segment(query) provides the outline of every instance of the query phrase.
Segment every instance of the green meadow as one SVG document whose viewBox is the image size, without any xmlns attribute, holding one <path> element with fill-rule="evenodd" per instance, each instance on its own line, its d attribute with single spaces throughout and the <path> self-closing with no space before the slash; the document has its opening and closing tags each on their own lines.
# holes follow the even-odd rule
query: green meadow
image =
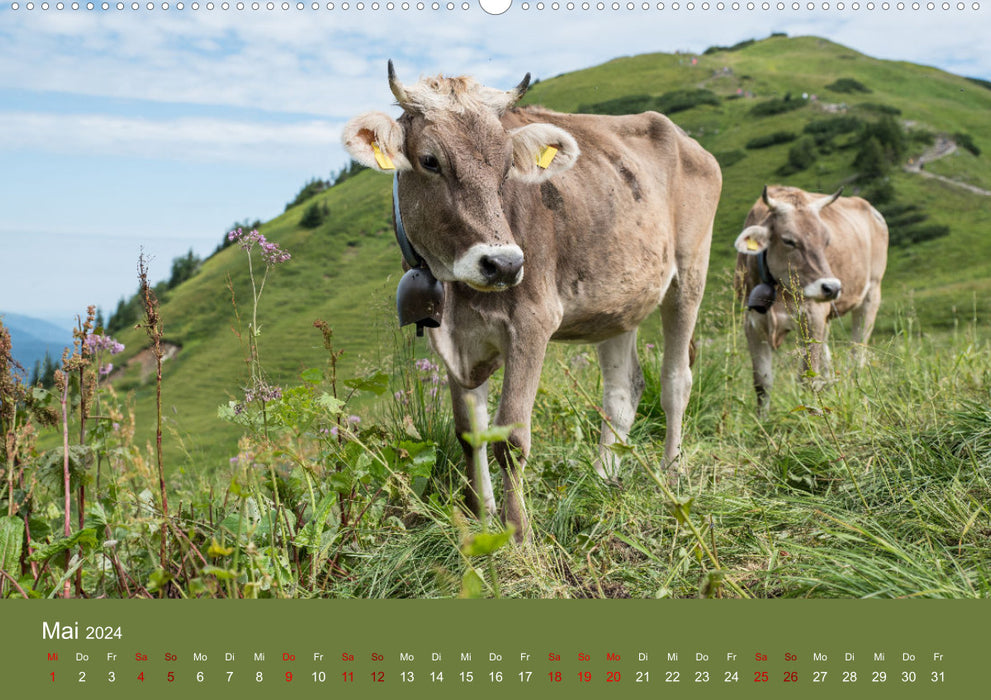
<svg viewBox="0 0 991 700">
<path fill-rule="evenodd" d="M 722 162 L 724 186 L 715 228 L 706 298 L 696 333 L 700 349 L 684 441 L 685 474 L 672 486 L 658 472 L 665 428 L 658 377 L 663 343 L 656 318 L 643 325 L 639 343 L 648 386 L 625 453 L 622 485 L 605 485 L 595 474 L 601 388 L 594 347 L 554 346 L 548 354 L 534 415 L 533 449 L 525 480 L 535 535 L 533 546 L 515 547 L 500 526 L 465 515 L 459 495 L 465 482 L 444 383 L 426 342 L 396 328 L 393 291 L 403 270 L 392 232 L 390 178 L 364 171 L 312 196 L 261 227 L 262 234 L 292 254 L 291 261 L 271 268 L 258 297 L 264 265 L 253 258 L 254 293 L 245 251 L 235 244 L 208 258 L 191 278 L 161 296 L 162 342 L 179 348 L 161 367 L 162 459 L 155 454 L 157 376 L 144 328 L 119 334 L 127 349 L 113 360 L 125 370 L 97 385 L 78 369 L 91 412 L 80 431 L 79 381 L 73 372 L 64 392 L 68 422 L 60 421 L 60 391 L 3 389 L 22 409 L 3 418 L 4 429 L 21 435 L 4 458 L 0 558 L 4 596 L 341 597 L 988 597 L 991 472 L 991 199 L 962 185 L 991 189 L 991 89 L 977 82 L 914 64 L 877 60 L 817 37 L 775 37 L 698 56 L 659 54 L 622 58 L 577 73 L 539 79 L 524 100 L 564 111 L 617 112 L 660 107 Z M 893 240 L 877 329 L 863 369 L 852 365 L 848 318 L 832 323 L 833 372 L 811 387 L 799 379 L 794 337 L 775 356 L 776 385 L 769 418 L 757 420 L 740 304 L 732 295 L 733 242 L 764 183 L 882 197 Z M 878 137 L 888 160 L 881 175 L 865 176 L 864 136 L 896 123 L 895 145 Z M 952 153 L 924 165 L 931 178 L 902 168 L 943 136 L 958 145 Z M 282 391 L 271 402 L 239 406 L 254 375 Z M 68 472 L 73 496 L 65 533 L 64 475 Z M 302 221 L 314 204 L 324 213 L 318 226 Z M 333 331 L 330 337 L 313 325 L 319 318 Z M 169 494 L 165 511 L 159 474 Z"/>
</svg>

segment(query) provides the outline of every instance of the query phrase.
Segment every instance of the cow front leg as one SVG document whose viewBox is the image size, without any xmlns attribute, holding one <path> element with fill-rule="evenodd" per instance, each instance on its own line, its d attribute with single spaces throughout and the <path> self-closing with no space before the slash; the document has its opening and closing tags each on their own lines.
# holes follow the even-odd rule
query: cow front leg
<svg viewBox="0 0 991 700">
<path fill-rule="evenodd" d="M 881 290 L 879 285 L 872 284 L 863 302 L 852 313 L 852 339 L 857 367 L 863 367 L 866 360 L 866 347 L 873 331 L 876 317 L 881 300 Z"/>
<path fill-rule="evenodd" d="M 636 411 L 644 389 L 644 379 L 637 354 L 636 341 L 638 333 L 635 329 L 598 344 L 597 350 L 603 379 L 603 408 L 606 418 L 602 423 L 599 456 L 594 465 L 598 475 L 613 482 L 619 474 L 620 457 L 609 447 L 618 440 L 625 442 L 635 419 Z"/>
<path fill-rule="evenodd" d="M 514 525 L 516 542 L 530 541 L 532 536 L 526 510 L 523 489 L 523 472 L 530 449 L 532 411 L 538 387 L 548 337 L 535 340 L 540 343 L 515 349 L 506 357 L 502 393 L 496 418 L 496 426 L 512 426 L 507 441 L 493 444 L 493 452 L 502 470 L 505 496 L 503 507 L 503 520 L 508 525 Z"/>
<path fill-rule="evenodd" d="M 757 413 L 760 418 L 766 417 L 769 408 L 770 396 L 774 381 L 773 372 L 772 353 L 773 349 L 768 328 L 770 320 L 767 316 L 748 310 L 745 319 L 745 332 L 752 363 L 753 384 L 755 389 L 757 401 Z"/>
<path fill-rule="evenodd" d="M 819 308 L 828 305 L 816 303 L 807 307 L 802 313 L 801 324 L 802 361 L 799 380 L 810 384 L 815 388 L 821 387 L 823 379 L 821 375 L 824 368 L 824 358 L 828 359 L 827 336 L 827 319 L 828 309 Z"/>
<path fill-rule="evenodd" d="M 465 496 L 469 508 L 480 518 L 495 516 L 497 511 L 488 464 L 487 449 L 484 443 L 474 447 L 462 437 L 474 429 L 481 432 L 488 428 L 488 384 L 487 380 L 475 389 L 467 389 L 459 385 L 456 379 L 449 373 L 449 383 L 456 434 L 465 454 L 468 483 Z"/>
</svg>

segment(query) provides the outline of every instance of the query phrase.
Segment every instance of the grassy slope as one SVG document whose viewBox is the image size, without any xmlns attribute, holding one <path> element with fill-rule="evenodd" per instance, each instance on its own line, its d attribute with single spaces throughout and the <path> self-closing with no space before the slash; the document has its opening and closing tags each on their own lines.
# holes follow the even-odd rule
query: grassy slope
<svg viewBox="0 0 991 700">
<path fill-rule="evenodd" d="M 823 116 L 809 107 L 774 117 L 754 118 L 747 113 L 762 98 L 810 92 L 829 102 L 890 104 L 902 110 L 902 117 L 936 132 L 968 132 L 986 155 L 978 158 L 964 152 L 932 167 L 979 185 L 991 182 L 991 138 L 986 125 L 991 92 L 963 79 L 921 66 L 873 59 L 819 38 L 771 38 L 739 51 L 702 56 L 694 67 L 687 57 L 658 54 L 618 59 L 598 67 L 540 82 L 526 99 L 565 111 L 629 94 L 661 94 L 674 89 L 704 87 L 726 97 L 741 88 L 754 93 L 757 99 L 724 100 L 719 107 L 704 106 L 674 115 L 674 119 L 714 152 L 736 151 L 755 136 L 783 130 L 800 131 L 809 120 Z M 297 207 L 263 226 L 264 234 L 293 252 L 294 261 L 274 271 L 261 303 L 261 356 L 276 383 L 293 383 L 301 367 L 322 365 L 327 359 L 311 321 L 321 317 L 332 323 L 337 344 L 346 350 L 341 371 L 347 376 L 377 363 L 395 331 L 391 298 L 400 273 L 399 256 L 391 234 L 388 178 L 367 171 L 316 197 L 331 210 L 325 225 L 311 231 L 297 227 L 306 205 Z M 231 331 L 232 312 L 225 279 L 232 276 L 244 327 L 250 315 L 249 290 L 244 254 L 235 246 L 209 260 L 198 275 L 172 292 L 163 307 L 167 338 L 184 346 L 181 354 L 167 365 L 165 388 L 166 418 L 181 436 L 196 468 L 220 464 L 232 453 L 237 431 L 215 419 L 217 406 L 235 395 L 245 375 L 243 349 Z M 879 329 L 890 329 L 898 315 L 916 313 L 925 326 L 950 322 L 953 307 L 967 319 L 974 304 L 986 314 L 991 283 L 991 241 L 984 235 L 991 217 L 987 199 L 916 175 L 894 174 L 899 200 L 923 202 L 933 222 L 952 225 L 952 236 L 891 254 Z M 762 185 L 781 180 L 773 173 L 786 159 L 788 144 L 755 151 L 724 171 L 724 189 L 716 224 L 707 306 L 722 307 L 728 301 L 727 280 L 735 256 L 731 244 Z M 831 190 L 851 175 L 852 151 L 836 151 L 808 170 L 788 179 L 788 183 L 815 190 Z M 152 389 L 132 370 L 121 385 L 137 389 L 138 425 L 150 425 Z M 853 77 L 874 90 L 870 95 L 835 95 L 824 88 L 838 77 Z M 123 337 L 133 354 L 143 338 L 133 332 Z M 172 466 L 186 461 L 177 459 L 173 442 Z M 733 73 L 713 77 L 726 66 Z"/>
</svg>

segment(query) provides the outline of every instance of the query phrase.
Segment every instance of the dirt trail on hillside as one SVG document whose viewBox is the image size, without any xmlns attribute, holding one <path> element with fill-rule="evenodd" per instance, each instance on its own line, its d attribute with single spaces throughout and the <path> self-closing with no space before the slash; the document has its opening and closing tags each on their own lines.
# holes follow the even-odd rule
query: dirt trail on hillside
<svg viewBox="0 0 991 700">
<path fill-rule="evenodd" d="M 907 172 L 938 180 L 953 186 L 961 188 L 982 196 L 991 196 L 991 191 L 987 190 L 940 175 L 929 172 L 924 169 L 925 164 L 941 159 L 957 151 L 957 144 L 949 137 L 941 135 L 937 137 L 935 143 L 918 157 L 910 159 L 902 168 Z"/>
</svg>

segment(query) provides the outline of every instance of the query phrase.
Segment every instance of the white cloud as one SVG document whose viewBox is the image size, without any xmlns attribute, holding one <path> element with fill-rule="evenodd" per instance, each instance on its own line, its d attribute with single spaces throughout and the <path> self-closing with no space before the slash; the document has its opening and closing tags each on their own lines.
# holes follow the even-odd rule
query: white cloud
<svg viewBox="0 0 991 700">
<path fill-rule="evenodd" d="M 171 120 L 142 119 L 93 114 L 54 114 L 50 113 L 0 112 L 0 150 L 29 150 L 68 155 L 117 156 L 213 163 L 221 162 L 293 168 L 314 163 L 314 152 L 324 154 L 339 148 L 340 124 L 318 121 L 274 124 L 203 118 L 182 118 Z M 317 162 L 326 162 L 325 155 L 317 158 Z"/>
</svg>

